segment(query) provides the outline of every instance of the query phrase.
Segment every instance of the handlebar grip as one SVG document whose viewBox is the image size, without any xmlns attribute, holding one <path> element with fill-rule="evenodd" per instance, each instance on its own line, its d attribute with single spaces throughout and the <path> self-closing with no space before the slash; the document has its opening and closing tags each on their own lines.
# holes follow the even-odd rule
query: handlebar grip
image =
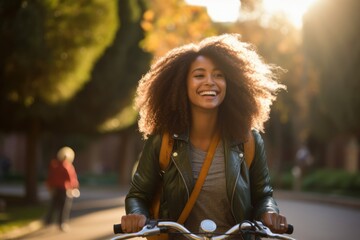
<svg viewBox="0 0 360 240">
<path fill-rule="evenodd" d="M 288 227 L 286 233 L 287 234 L 292 234 L 294 230 L 294 229 L 293 225 L 289 224 L 288 223 Z"/>
<path fill-rule="evenodd" d="M 114 224 L 113 226 L 113 230 L 114 234 L 124 233 L 121 227 L 121 224 Z"/>
</svg>

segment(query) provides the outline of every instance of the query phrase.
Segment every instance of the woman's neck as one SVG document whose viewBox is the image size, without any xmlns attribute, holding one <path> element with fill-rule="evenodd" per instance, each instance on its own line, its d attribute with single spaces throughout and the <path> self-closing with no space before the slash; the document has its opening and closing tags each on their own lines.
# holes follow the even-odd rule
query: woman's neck
<svg viewBox="0 0 360 240">
<path fill-rule="evenodd" d="M 206 111 L 202 112 L 192 112 L 192 122 L 190 130 L 190 141 L 195 147 L 200 149 L 204 151 L 207 151 L 209 147 L 212 138 L 215 134 L 217 130 L 217 111 L 215 111 L 209 112 Z"/>
</svg>

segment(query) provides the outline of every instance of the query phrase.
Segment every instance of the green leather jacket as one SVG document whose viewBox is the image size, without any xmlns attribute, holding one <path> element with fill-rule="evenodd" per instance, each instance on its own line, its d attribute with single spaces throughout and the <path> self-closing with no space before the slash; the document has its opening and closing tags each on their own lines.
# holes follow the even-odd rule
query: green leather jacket
<svg viewBox="0 0 360 240">
<path fill-rule="evenodd" d="M 176 221 L 184 207 L 192 191 L 195 184 L 192 173 L 191 164 L 189 157 L 189 137 L 187 134 L 181 135 L 173 135 L 174 143 L 170 164 L 165 171 L 161 171 L 159 165 L 159 155 L 161 143 L 161 136 L 157 135 L 151 136 L 146 142 L 140 158 L 137 170 L 134 175 L 132 180 L 131 187 L 125 201 L 126 209 L 127 214 L 134 213 L 143 214 L 149 218 L 149 205 L 162 179 L 163 182 L 163 192 L 160 209 L 160 218 L 167 219 L 171 219 Z M 232 142 L 222 139 L 224 145 L 224 149 L 227 195 L 229 199 L 232 214 L 234 218 L 238 223 L 244 220 L 255 219 L 259 219 L 262 213 L 266 211 L 271 211 L 278 212 L 278 208 L 276 203 L 272 197 L 273 190 L 270 185 L 270 181 L 263 141 L 259 133 L 253 130 L 255 142 L 255 156 L 250 168 L 248 169 L 244 160 L 244 156 L 241 143 Z"/>
</svg>

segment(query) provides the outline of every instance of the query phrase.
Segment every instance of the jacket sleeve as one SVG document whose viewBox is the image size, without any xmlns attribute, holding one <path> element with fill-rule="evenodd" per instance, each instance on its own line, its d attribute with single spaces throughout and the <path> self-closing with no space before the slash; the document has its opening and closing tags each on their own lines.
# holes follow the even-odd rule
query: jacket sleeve
<svg viewBox="0 0 360 240">
<path fill-rule="evenodd" d="M 66 186 L 66 189 L 72 189 L 77 188 L 79 187 L 79 183 L 77 175 L 75 168 L 72 164 L 69 164 L 68 168 L 67 168 L 69 176 L 68 186 Z"/>
<path fill-rule="evenodd" d="M 50 162 L 49 167 L 48 165 L 48 170 L 46 182 L 46 186 L 50 189 L 54 187 L 55 185 L 55 181 L 56 179 L 54 178 L 55 174 L 55 170 L 56 162 L 57 160 L 52 159 Z"/>
<path fill-rule="evenodd" d="M 273 189 L 270 183 L 270 179 L 266 156 L 264 142 L 261 136 L 258 131 L 254 130 L 253 129 L 253 133 L 255 141 L 255 154 L 254 159 L 250 168 L 250 174 L 251 192 L 252 204 L 254 208 L 254 218 L 259 219 L 264 212 L 279 212 L 278 206 L 273 198 Z"/>
<path fill-rule="evenodd" d="M 150 215 L 149 211 L 149 207 L 156 192 L 156 190 L 160 183 L 161 179 L 160 175 L 159 158 L 160 147 L 161 143 L 161 139 L 160 135 L 155 135 L 157 136 L 152 136 L 146 141 L 142 152 L 140 156 L 139 162 L 136 170 L 132 179 L 131 186 L 125 200 L 125 204 L 126 214 L 144 214 L 148 219 Z"/>
</svg>

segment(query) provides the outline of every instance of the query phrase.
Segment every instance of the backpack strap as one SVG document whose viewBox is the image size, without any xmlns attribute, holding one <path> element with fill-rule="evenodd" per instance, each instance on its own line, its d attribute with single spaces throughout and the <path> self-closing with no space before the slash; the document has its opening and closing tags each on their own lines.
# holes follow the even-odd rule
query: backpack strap
<svg viewBox="0 0 360 240">
<path fill-rule="evenodd" d="M 162 136 L 162 140 L 161 145 L 159 159 L 160 170 L 165 172 L 165 170 L 169 164 L 170 160 L 170 157 L 172 150 L 174 142 L 169 133 L 165 132 Z M 160 203 L 162 188 L 160 185 L 156 193 L 155 192 L 154 198 L 151 204 L 150 211 L 150 213 L 154 219 L 158 219 L 159 217 Z"/>
<path fill-rule="evenodd" d="M 188 217 L 196 201 L 204 183 L 210 167 L 217 147 L 220 140 L 220 135 L 218 131 L 212 138 L 209 148 L 201 168 L 199 175 L 192 192 L 182 212 L 177 221 L 178 223 L 183 224 L 185 224 L 184 223 Z"/>
<path fill-rule="evenodd" d="M 244 152 L 246 164 L 249 170 L 255 155 L 255 142 L 254 137 L 252 131 L 251 131 L 249 135 L 249 137 L 248 141 L 244 143 Z"/>
<path fill-rule="evenodd" d="M 163 172 L 166 169 L 170 161 L 170 157 L 172 150 L 174 141 L 173 140 L 170 136 L 169 132 L 165 132 L 162 137 L 161 147 L 160 151 L 159 162 L 160 168 Z"/>
</svg>

